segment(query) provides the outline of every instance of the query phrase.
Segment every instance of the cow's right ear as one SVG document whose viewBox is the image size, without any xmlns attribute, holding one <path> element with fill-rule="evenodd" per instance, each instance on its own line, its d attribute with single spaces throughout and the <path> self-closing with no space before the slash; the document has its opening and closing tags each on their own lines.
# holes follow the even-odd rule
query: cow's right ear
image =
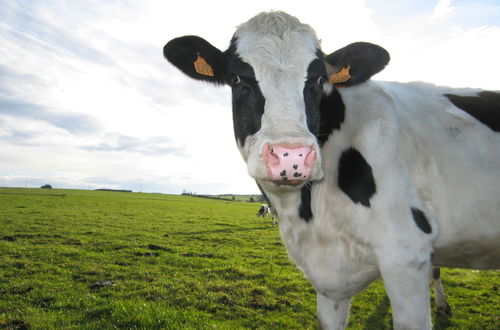
<svg viewBox="0 0 500 330">
<path fill-rule="evenodd" d="M 166 44 L 163 49 L 163 53 L 166 59 L 187 75 L 195 79 L 207 81 L 218 84 L 225 84 L 225 79 L 226 63 L 224 53 L 202 38 L 195 36 L 185 36 L 173 39 Z"/>
<path fill-rule="evenodd" d="M 381 71 L 390 61 L 390 55 L 385 49 L 377 45 L 365 42 L 356 42 L 338 50 L 325 57 L 325 62 L 330 82 L 337 87 L 348 87 L 356 85 L 368 80 L 375 74 Z"/>
</svg>

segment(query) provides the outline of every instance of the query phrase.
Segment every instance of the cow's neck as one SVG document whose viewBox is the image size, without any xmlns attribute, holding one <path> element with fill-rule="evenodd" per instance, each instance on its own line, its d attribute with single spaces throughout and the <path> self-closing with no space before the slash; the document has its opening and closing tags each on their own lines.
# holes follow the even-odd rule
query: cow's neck
<svg viewBox="0 0 500 330">
<path fill-rule="evenodd" d="M 278 213 L 278 217 L 281 219 L 293 222 L 308 222 L 312 216 L 310 209 L 310 192 L 311 186 L 307 183 L 301 190 L 295 191 L 279 191 L 260 188 L 266 198 Z"/>
</svg>

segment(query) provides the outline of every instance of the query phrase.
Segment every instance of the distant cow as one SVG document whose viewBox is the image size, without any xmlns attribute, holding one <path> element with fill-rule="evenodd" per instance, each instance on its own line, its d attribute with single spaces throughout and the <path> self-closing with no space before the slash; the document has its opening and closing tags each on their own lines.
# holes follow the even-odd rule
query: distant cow
<svg viewBox="0 0 500 330">
<path fill-rule="evenodd" d="M 276 224 L 277 217 L 276 213 L 271 206 L 269 206 L 266 204 L 262 204 L 259 209 L 258 213 L 255 215 L 261 218 L 266 218 L 267 216 L 271 217 L 273 226 L 277 225 Z"/>
<path fill-rule="evenodd" d="M 263 218 L 269 215 L 270 217 L 271 215 L 271 214 L 269 206 L 265 204 L 262 204 L 259 209 L 258 213 L 255 215 L 261 218 Z"/>
<path fill-rule="evenodd" d="M 455 89 L 420 83 L 403 83 L 371 81 L 372 76 L 383 69 L 389 61 L 389 53 L 378 45 L 362 42 L 354 43 L 327 55 L 320 48 L 320 43 L 311 27 L 283 12 L 261 13 L 238 27 L 227 50 L 221 51 L 199 36 L 187 36 L 171 40 L 164 48 L 166 58 L 191 78 L 231 87 L 234 131 L 237 145 L 247 165 L 247 171 L 255 180 L 267 199 L 278 210 L 280 231 L 290 257 L 304 273 L 317 292 L 317 309 L 320 322 L 325 329 L 342 329 L 346 326 L 352 297 L 381 275 L 392 307 L 394 329 L 431 329 L 429 283 L 433 265 L 484 269 L 500 267 L 500 93 L 475 89 Z"/>
</svg>

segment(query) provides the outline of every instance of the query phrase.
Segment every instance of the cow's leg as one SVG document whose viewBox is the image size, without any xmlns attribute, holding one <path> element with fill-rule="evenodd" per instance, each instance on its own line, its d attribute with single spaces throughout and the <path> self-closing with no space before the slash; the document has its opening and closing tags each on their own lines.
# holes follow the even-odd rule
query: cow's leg
<svg viewBox="0 0 500 330">
<path fill-rule="evenodd" d="M 440 277 L 440 268 L 434 266 L 432 275 L 434 284 L 434 299 L 436 304 L 438 308 L 438 312 L 444 315 L 448 316 L 452 316 L 452 311 L 447 301 L 447 297 L 444 291 Z"/>
<path fill-rule="evenodd" d="M 345 329 L 347 325 L 349 313 L 351 302 L 351 298 L 346 299 L 342 300 L 334 300 L 327 297 L 318 293 L 317 294 L 317 306 L 318 320 L 322 329 L 334 330 L 332 329 Z"/>
<path fill-rule="evenodd" d="M 430 313 L 430 279 L 431 263 L 429 259 L 428 261 L 411 262 L 403 266 L 402 264 L 394 261 L 385 265 L 381 265 L 381 273 L 385 288 L 391 303 L 394 328 L 399 330 L 428 329 L 432 328 Z"/>
</svg>

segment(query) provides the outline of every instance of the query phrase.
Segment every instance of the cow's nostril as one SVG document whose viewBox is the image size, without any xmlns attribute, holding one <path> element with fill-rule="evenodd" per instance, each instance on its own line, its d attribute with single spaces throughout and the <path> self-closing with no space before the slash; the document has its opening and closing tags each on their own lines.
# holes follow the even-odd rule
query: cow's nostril
<svg viewBox="0 0 500 330">
<path fill-rule="evenodd" d="M 267 149 L 264 153 L 265 157 L 265 161 L 266 161 L 268 165 L 274 166 L 278 166 L 280 162 L 279 156 L 278 155 L 274 153 L 274 148 L 269 147 L 271 146 L 266 146 L 266 150 Z"/>
</svg>

